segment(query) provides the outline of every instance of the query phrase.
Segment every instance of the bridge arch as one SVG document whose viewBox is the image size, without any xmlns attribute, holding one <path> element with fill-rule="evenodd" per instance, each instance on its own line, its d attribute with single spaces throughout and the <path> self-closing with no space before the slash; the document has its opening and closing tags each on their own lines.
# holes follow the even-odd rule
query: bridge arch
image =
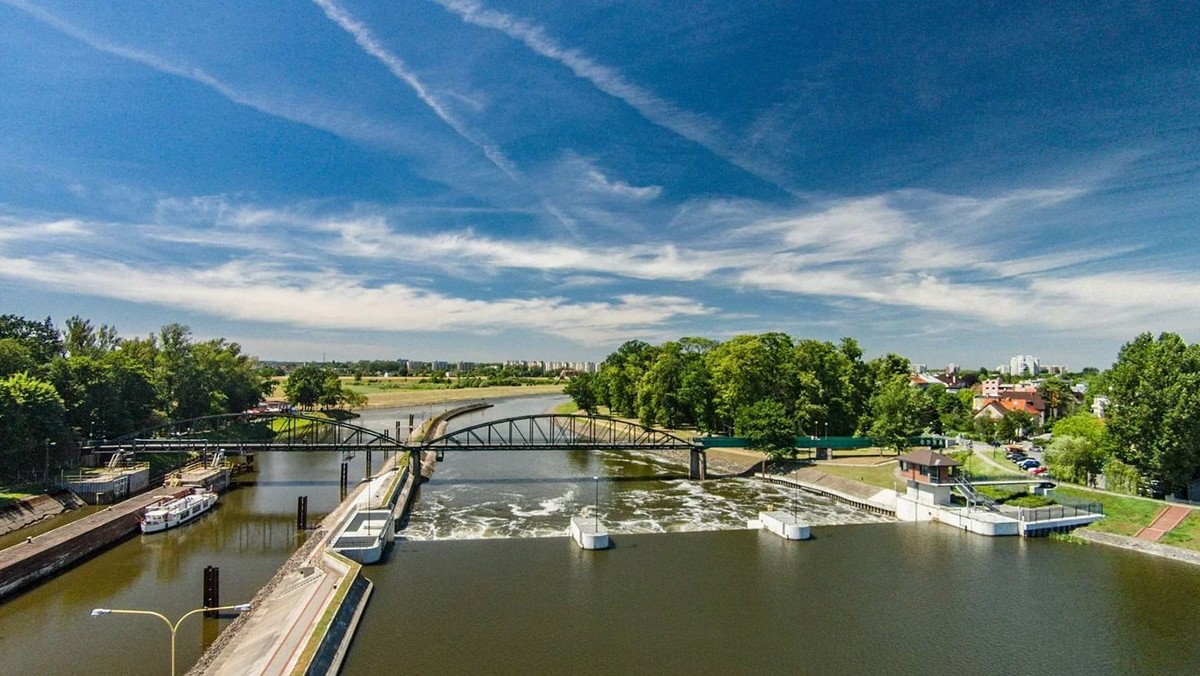
<svg viewBox="0 0 1200 676">
<path fill-rule="evenodd" d="M 103 451 L 132 450 L 163 450 L 192 447 L 203 444 L 229 447 L 252 446 L 259 450 L 335 450 L 377 447 L 396 451 L 404 442 L 393 438 L 389 432 L 381 432 L 345 421 L 292 411 L 269 411 L 267 412 L 222 414 L 168 421 L 92 445 L 93 449 Z M 267 423 L 257 434 L 237 433 L 238 427 L 247 432 L 258 423 Z"/>
<path fill-rule="evenodd" d="M 697 445 L 673 434 L 636 423 L 606 416 L 590 416 L 567 414 L 537 414 L 489 421 L 456 430 L 422 442 L 420 448 L 440 451 L 451 450 L 677 450 L 692 449 Z"/>
</svg>

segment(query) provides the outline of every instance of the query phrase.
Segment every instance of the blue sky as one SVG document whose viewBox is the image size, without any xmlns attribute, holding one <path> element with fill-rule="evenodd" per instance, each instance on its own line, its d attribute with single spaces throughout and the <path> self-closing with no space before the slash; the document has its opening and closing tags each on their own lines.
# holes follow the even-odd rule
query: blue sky
<svg viewBox="0 0 1200 676">
<path fill-rule="evenodd" d="M 0 2 L 0 312 L 62 320 L 77 313 L 137 336 L 178 320 L 202 337 L 227 336 L 264 358 L 600 359 L 629 337 L 658 342 L 687 334 L 714 337 L 773 330 L 820 339 L 857 338 L 870 356 L 892 350 L 925 363 L 995 366 L 1015 354 L 1036 354 L 1046 363 L 1106 366 L 1139 331 L 1173 331 L 1200 341 L 1200 9 L 1186 3 L 902 2 L 677 2 L 410 0 L 398 3 L 329 0 L 268 6 L 241 2 Z"/>
</svg>

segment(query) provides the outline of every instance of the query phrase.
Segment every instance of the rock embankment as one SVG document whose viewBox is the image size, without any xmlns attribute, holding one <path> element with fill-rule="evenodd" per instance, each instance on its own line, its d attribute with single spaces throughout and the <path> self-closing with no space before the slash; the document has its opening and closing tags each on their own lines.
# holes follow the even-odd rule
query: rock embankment
<svg viewBox="0 0 1200 676">
<path fill-rule="evenodd" d="M 69 491 L 62 490 L 18 500 L 0 509 L 0 535 L 5 535 L 48 518 L 58 515 L 66 511 L 84 506 L 83 501 Z"/>
</svg>

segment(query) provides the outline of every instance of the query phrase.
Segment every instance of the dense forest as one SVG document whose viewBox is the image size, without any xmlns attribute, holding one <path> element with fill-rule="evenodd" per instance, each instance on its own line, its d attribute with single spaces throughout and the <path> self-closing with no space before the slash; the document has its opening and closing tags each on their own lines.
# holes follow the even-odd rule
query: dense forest
<svg viewBox="0 0 1200 676">
<path fill-rule="evenodd" d="M 776 456 L 789 455 L 791 435 L 868 435 L 882 447 L 903 450 L 908 438 L 926 432 L 967 435 L 988 441 L 1009 441 L 1043 432 L 1027 412 L 1013 411 L 998 420 L 971 415 L 974 392 L 967 388 L 953 394 L 939 384 L 919 389 L 911 384 L 909 360 L 893 354 L 865 361 L 857 342 L 847 337 L 838 344 L 769 333 L 738 336 L 723 342 L 700 338 L 683 338 L 656 346 L 633 339 L 608 356 L 595 375 L 578 375 L 565 389 L 580 408 L 592 413 L 603 407 L 615 415 L 639 418 L 644 424 L 742 436 Z M 1055 477 L 1090 484 L 1102 474 L 1109 488 L 1130 492 L 1181 493 L 1200 478 L 1200 346 L 1187 344 L 1176 334 L 1164 333 L 1156 339 L 1146 332 L 1122 347 L 1110 371 L 1090 369 L 1067 379 L 1052 376 L 1041 380 L 1037 389 L 1047 406 L 1047 431 L 1054 432 L 1045 458 Z M 1095 417 L 1084 405 L 1100 393 L 1110 399 L 1105 419 Z M 988 374 L 982 370 L 967 376 L 967 385 Z M 1071 390 L 1071 384 L 1087 385 L 1087 396 Z"/>
<path fill-rule="evenodd" d="M 883 445 L 896 446 L 911 434 L 927 429 L 938 432 L 970 426 L 970 398 L 948 393 L 945 387 L 918 389 L 909 386 L 910 365 L 907 359 L 892 353 L 866 362 L 858 343 L 847 337 L 838 344 L 808 339 L 797 340 L 783 333 L 741 335 L 723 342 L 689 336 L 657 346 L 630 340 L 605 359 L 594 376 L 581 375 L 566 388 L 580 407 L 591 412 L 602 406 L 617 415 L 636 417 L 645 424 L 743 436 L 770 435 L 780 443 L 766 443 L 766 449 L 787 453 L 780 445 L 792 435 L 836 436 L 862 434 L 878 438 Z"/>
<path fill-rule="evenodd" d="M 62 461 L 77 456 L 81 444 L 87 439 L 108 439 L 133 432 L 165 420 L 179 420 L 212 414 L 242 411 L 257 404 L 273 385 L 254 357 L 244 354 L 239 344 L 220 339 L 194 341 L 186 325 L 166 324 L 154 335 L 124 339 L 110 325 L 93 326 L 89 320 L 71 316 L 60 332 L 48 318 L 40 322 L 13 315 L 0 316 L 0 476 L 39 476 Z"/>
</svg>

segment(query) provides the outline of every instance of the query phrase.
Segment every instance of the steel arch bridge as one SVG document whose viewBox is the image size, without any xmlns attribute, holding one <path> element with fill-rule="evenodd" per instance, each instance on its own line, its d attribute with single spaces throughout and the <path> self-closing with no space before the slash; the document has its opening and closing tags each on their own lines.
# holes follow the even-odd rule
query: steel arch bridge
<svg viewBox="0 0 1200 676">
<path fill-rule="evenodd" d="M 707 473 L 707 456 L 703 445 L 636 423 L 610 417 L 561 414 L 538 414 L 490 421 L 457 430 L 407 446 L 416 457 L 423 450 L 433 450 L 440 461 L 446 451 L 498 451 L 600 450 L 605 451 L 662 450 L 687 450 L 690 454 L 689 478 L 704 479 Z"/>
<path fill-rule="evenodd" d="M 624 420 L 602 416 L 588 416 L 564 414 L 538 414 L 490 421 L 453 431 L 420 443 L 420 448 L 441 451 L 519 450 L 530 451 L 553 450 L 691 450 L 696 444 L 669 433 Z"/>
<path fill-rule="evenodd" d="M 202 448 L 219 447 L 228 450 L 267 451 L 347 451 L 381 449 L 394 451 L 403 450 L 403 441 L 395 438 L 387 431 L 382 432 L 343 421 L 292 411 L 222 414 L 167 422 L 110 440 L 88 445 L 91 452 L 189 452 Z"/>
</svg>

